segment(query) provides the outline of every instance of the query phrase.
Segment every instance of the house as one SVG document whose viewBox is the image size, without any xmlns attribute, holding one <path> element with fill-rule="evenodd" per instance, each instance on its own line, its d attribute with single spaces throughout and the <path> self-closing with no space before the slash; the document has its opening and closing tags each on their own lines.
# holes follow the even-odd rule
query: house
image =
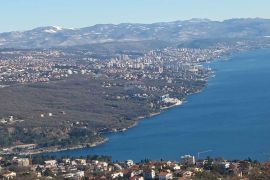
<svg viewBox="0 0 270 180">
<path fill-rule="evenodd" d="M 55 160 L 49 160 L 45 161 L 45 167 L 47 168 L 56 167 L 57 163 L 57 161 Z"/>
<path fill-rule="evenodd" d="M 128 160 L 125 162 L 127 167 L 130 167 L 134 165 L 134 162 L 132 160 Z"/>
<path fill-rule="evenodd" d="M 97 165 L 98 168 L 99 166 L 99 169 L 107 170 L 108 168 L 108 163 L 106 162 L 99 162 Z"/>
<path fill-rule="evenodd" d="M 105 180 L 110 179 L 104 175 L 99 175 L 101 176 L 92 176 L 88 177 L 88 180 L 103 180 L 104 179 Z"/>
<path fill-rule="evenodd" d="M 75 159 L 75 162 L 79 165 L 86 165 L 86 160 L 84 159 Z"/>
<path fill-rule="evenodd" d="M 4 180 L 6 180 L 15 179 L 16 177 L 16 173 L 11 171 L 7 171 L 9 172 L 4 173 L 2 176 Z"/>
<path fill-rule="evenodd" d="M 181 166 L 177 164 L 174 164 L 173 169 L 176 170 L 180 170 L 181 168 Z"/>
<path fill-rule="evenodd" d="M 230 165 L 230 163 L 226 161 L 222 160 L 218 160 L 214 161 L 214 164 L 219 167 L 220 170 L 225 171 L 228 169 L 229 169 Z"/>
<path fill-rule="evenodd" d="M 197 160 L 196 162 L 196 166 L 200 167 L 204 167 L 204 165 L 208 162 L 205 160 Z"/>
<path fill-rule="evenodd" d="M 71 160 L 71 165 L 73 166 L 77 166 L 77 164 L 78 166 L 77 161 L 73 160 L 72 162 Z"/>
<path fill-rule="evenodd" d="M 71 160 L 68 158 L 62 160 L 65 165 L 66 163 L 66 165 L 71 163 Z"/>
<path fill-rule="evenodd" d="M 134 176 L 129 179 L 131 180 L 143 180 L 145 179 L 141 176 Z"/>
<path fill-rule="evenodd" d="M 69 179 L 74 177 L 76 175 L 73 173 L 67 173 L 69 174 L 64 174 L 63 177 L 65 179 Z"/>
<path fill-rule="evenodd" d="M 85 176 L 84 171 L 79 171 L 75 173 L 75 176 L 78 178 L 83 178 Z"/>
<path fill-rule="evenodd" d="M 193 172 L 203 172 L 205 170 L 203 168 L 199 168 L 197 167 L 193 169 Z"/>
<path fill-rule="evenodd" d="M 30 165 L 30 160 L 27 158 L 19 158 L 15 160 L 16 164 L 21 167 L 26 167 Z"/>
<path fill-rule="evenodd" d="M 186 178 L 191 178 L 189 177 L 193 176 L 194 173 L 190 171 L 186 171 L 184 172 L 183 173 L 183 177 Z"/>
<path fill-rule="evenodd" d="M 228 169 L 230 167 L 230 163 L 228 162 L 223 162 L 219 164 L 222 169 Z"/>
<path fill-rule="evenodd" d="M 239 163 L 231 163 L 229 170 L 230 173 L 235 176 L 239 177 L 243 177 L 243 174 L 241 170 L 240 165 Z"/>
<path fill-rule="evenodd" d="M 185 156 L 181 156 L 181 162 L 186 165 L 189 166 L 195 165 L 195 157 L 190 155 L 183 155 Z"/>
<path fill-rule="evenodd" d="M 168 180 L 173 179 L 173 178 L 172 174 L 168 172 L 163 172 L 163 171 L 159 173 L 158 178 L 160 180 Z"/>
<path fill-rule="evenodd" d="M 169 94 L 164 94 L 166 95 L 162 95 L 160 98 L 162 102 L 163 101 L 167 99 L 168 97 L 169 99 Z"/>
<path fill-rule="evenodd" d="M 116 172 L 111 174 L 111 178 L 114 179 L 121 177 L 123 177 L 123 173 L 121 172 Z"/>
<path fill-rule="evenodd" d="M 149 170 L 145 170 L 143 173 L 143 175 L 144 179 L 149 180 L 156 178 L 155 177 L 155 171 L 152 169 L 147 169 Z"/>
<path fill-rule="evenodd" d="M 143 173 L 143 171 L 141 170 L 134 170 L 130 173 L 130 177 L 137 176 Z"/>
<path fill-rule="evenodd" d="M 133 177 L 131 175 L 132 171 L 129 169 L 124 169 L 123 171 L 122 169 L 123 175 L 123 177 L 129 179 L 127 178 Z"/>
<path fill-rule="evenodd" d="M 115 163 L 114 165 L 113 163 L 114 168 L 117 170 L 122 170 L 123 169 L 119 164 Z"/>
</svg>

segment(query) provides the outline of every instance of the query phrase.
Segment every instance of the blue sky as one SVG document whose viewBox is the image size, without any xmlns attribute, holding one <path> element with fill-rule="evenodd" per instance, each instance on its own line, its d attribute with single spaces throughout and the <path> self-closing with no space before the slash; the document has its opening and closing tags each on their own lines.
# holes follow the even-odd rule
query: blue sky
<svg viewBox="0 0 270 180">
<path fill-rule="evenodd" d="M 166 21 L 184 20 L 194 18 L 207 18 L 215 20 L 222 20 L 232 18 L 253 17 L 270 18 L 270 13 L 269 9 L 270 5 L 270 0 L 0 0 L 0 32 L 31 29 L 35 27 L 51 25 L 56 25 L 64 27 L 74 27 L 72 28 L 83 27 L 103 23 L 119 23 L 123 22 L 144 23 L 148 23 Z"/>
</svg>

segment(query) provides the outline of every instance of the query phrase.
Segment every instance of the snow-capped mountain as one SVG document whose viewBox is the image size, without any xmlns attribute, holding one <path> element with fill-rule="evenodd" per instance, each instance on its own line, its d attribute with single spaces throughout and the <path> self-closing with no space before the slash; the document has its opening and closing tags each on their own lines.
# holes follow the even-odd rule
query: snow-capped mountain
<svg viewBox="0 0 270 180">
<path fill-rule="evenodd" d="M 217 21 L 211 21 L 207 19 L 190 19 L 192 20 L 159 23 L 147 24 L 133 24 L 129 23 L 117 24 L 100 24 L 84 28 L 72 29 L 63 28 L 56 26 L 40 27 L 28 31 L 20 32 L 17 31 L 4 33 L 0 33 L 0 48 L 45 48 L 70 46 L 85 45 L 108 42 L 121 42 L 134 41 L 155 40 L 159 40 L 169 42 L 184 42 L 197 39 L 240 38 L 245 38 L 268 37 L 270 34 L 270 20 L 262 19 L 232 19 L 221 22 Z"/>
</svg>

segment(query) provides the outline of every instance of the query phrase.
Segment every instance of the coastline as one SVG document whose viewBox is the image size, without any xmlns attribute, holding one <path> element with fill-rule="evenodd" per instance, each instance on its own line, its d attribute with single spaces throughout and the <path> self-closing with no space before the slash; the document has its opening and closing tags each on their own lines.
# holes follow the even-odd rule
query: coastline
<svg viewBox="0 0 270 180">
<path fill-rule="evenodd" d="M 85 144 L 81 144 L 68 147 L 57 147 L 57 146 L 45 148 L 35 149 L 28 150 L 22 151 L 18 153 L 14 153 L 14 154 L 26 156 L 29 155 L 40 155 L 48 153 L 53 153 L 71 150 L 77 150 L 87 148 L 91 148 L 96 147 L 100 145 L 104 144 L 109 141 L 109 138 L 103 136 L 102 135 L 101 140 L 88 144 L 90 143 Z M 137 126 L 139 122 L 139 121 L 156 116 L 169 109 L 179 106 L 183 105 L 186 101 L 184 100 L 187 98 L 183 98 L 182 100 L 177 99 L 176 103 L 168 106 L 162 107 L 160 108 L 158 112 L 154 112 L 144 116 L 138 116 L 138 117 L 134 119 L 134 123 L 127 127 L 126 127 L 119 129 L 113 129 L 109 131 L 103 132 L 97 132 L 100 134 L 113 133 L 117 133 L 124 132 L 128 130 Z M 186 97 L 195 94 L 202 92 L 207 86 L 207 85 L 201 89 L 193 93 L 186 95 Z M 209 80 L 209 78 L 206 79 Z M 1 155 L 1 151 L 0 153 Z"/>
<path fill-rule="evenodd" d="M 184 102 L 186 102 L 185 100 L 188 96 L 202 92 L 207 86 L 208 84 L 209 79 L 214 76 L 214 72 L 208 76 L 205 80 L 206 80 L 206 85 L 197 91 L 186 95 L 182 100 L 179 100 L 174 104 L 160 108 L 158 112 L 154 112 L 144 116 L 139 116 L 133 120 L 135 122 L 134 123 L 127 127 L 126 127 L 119 129 L 112 129 L 108 131 L 102 132 L 96 132 L 98 133 L 102 135 L 102 134 L 111 133 L 115 133 L 124 132 L 128 130 L 137 126 L 140 120 L 153 117 L 158 115 L 162 113 L 162 112 L 174 107 L 183 105 Z M 42 155 L 42 154 L 58 152 L 72 150 L 88 148 L 96 147 L 100 145 L 105 144 L 108 140 L 109 142 L 109 138 L 103 136 L 102 138 L 101 136 L 101 140 L 94 142 L 90 144 L 83 144 L 60 148 L 61 147 L 52 147 L 37 149 L 23 151 L 19 153 L 15 153 L 15 154 L 22 155 Z M 222 59 L 222 57 L 221 57 L 217 59 L 213 59 L 209 62 L 213 62 L 213 61 Z"/>
<path fill-rule="evenodd" d="M 26 150 L 19 153 L 13 153 L 15 154 L 24 156 L 31 155 L 40 155 L 48 153 L 53 153 L 71 150 L 77 150 L 87 148 L 91 148 L 96 147 L 103 144 L 107 143 L 109 140 L 109 138 L 105 137 L 101 137 L 101 140 L 94 142 L 90 144 L 83 144 L 67 147 L 65 147 L 61 148 L 56 146 L 54 147 L 43 148 L 30 150 Z M 107 133 L 115 133 L 124 132 L 128 130 L 137 126 L 139 122 L 140 121 L 146 118 L 150 118 L 158 115 L 162 113 L 162 112 L 174 107 L 183 105 L 183 104 L 185 101 L 180 100 L 176 103 L 162 108 L 161 107 L 159 112 L 150 113 L 149 115 L 144 116 L 140 116 L 136 118 L 134 123 L 128 127 L 120 129 L 116 129 L 106 132 Z"/>
<path fill-rule="evenodd" d="M 20 155 L 29 155 L 34 154 L 38 156 L 42 156 L 43 154 L 47 156 L 54 155 L 49 153 L 54 153 L 59 154 L 56 152 L 63 152 L 63 154 L 64 154 L 69 151 L 73 150 L 74 152 L 74 156 L 76 156 L 77 150 L 83 149 L 100 146 L 101 145 L 107 143 L 110 139 L 105 137 L 107 136 L 103 136 L 101 141 L 97 141 L 87 145 L 86 144 L 78 145 L 73 145 L 69 147 L 50 147 L 47 149 L 42 149 L 30 150 L 33 151 L 29 153 L 25 150 L 26 153 L 21 153 L 21 154 L 18 152 L 15 154 Z M 179 105 L 174 104 L 163 109 L 157 109 L 157 111 L 145 116 L 139 116 L 131 121 L 129 126 L 126 128 L 119 128 L 119 129 L 115 131 L 111 131 L 110 133 L 119 132 L 123 132 L 137 126 L 139 122 L 139 120 L 146 120 L 150 117 L 156 116 L 160 114 L 165 110 L 172 108 Z M 199 89 L 195 92 L 190 93 L 185 95 L 186 98 L 195 94 L 206 91 L 205 90 L 209 84 L 209 80 L 215 78 L 215 73 L 205 79 L 207 80 L 205 86 Z M 223 61 L 228 61 L 228 59 L 226 59 L 221 58 L 210 62 Z M 184 103 L 185 103 L 184 99 L 186 99 L 184 97 L 183 102 Z M 151 120 L 153 119 L 148 119 Z M 169 122 L 164 122 L 167 123 Z"/>
<path fill-rule="evenodd" d="M 68 147 L 61 148 L 57 147 L 50 147 L 46 149 L 42 149 L 30 150 L 25 152 L 17 153 L 19 155 L 24 155 L 22 156 L 31 155 L 39 155 L 39 154 L 41 155 L 45 153 L 51 153 L 65 151 L 69 150 L 73 150 L 87 148 L 95 147 L 102 144 L 106 143 L 109 139 L 107 138 L 103 138 L 99 141 L 97 141 L 93 143 L 88 144 L 84 144 Z"/>
<path fill-rule="evenodd" d="M 136 118 L 135 117 L 135 122 L 130 126 L 122 129 L 116 130 L 117 129 L 107 132 L 108 133 L 115 133 L 124 132 L 132 128 L 134 128 L 138 125 L 139 121 L 140 121 L 146 118 L 150 118 L 156 116 L 160 114 L 164 111 L 174 107 L 184 105 L 182 104 L 186 101 L 180 101 L 180 99 L 178 103 L 162 108 L 161 108 L 159 112 L 151 113 L 149 115 L 145 116 L 140 116 Z M 105 137 L 103 140 L 96 143 L 91 143 L 93 144 L 86 146 L 88 145 L 79 145 L 72 147 L 68 148 L 64 148 L 53 150 L 46 150 L 41 152 L 35 153 L 32 154 L 36 154 L 51 153 L 64 151 L 71 150 L 82 149 L 87 148 L 91 148 L 96 147 L 103 144 L 107 143 L 109 140 L 109 138 Z M 26 153 L 25 155 L 27 155 Z"/>
</svg>

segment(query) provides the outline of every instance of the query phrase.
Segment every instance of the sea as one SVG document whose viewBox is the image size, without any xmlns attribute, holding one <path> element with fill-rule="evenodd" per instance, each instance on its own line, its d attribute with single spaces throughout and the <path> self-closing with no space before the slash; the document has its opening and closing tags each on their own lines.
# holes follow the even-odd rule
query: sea
<svg viewBox="0 0 270 180">
<path fill-rule="evenodd" d="M 229 58 L 216 60 L 206 66 L 212 68 L 216 75 L 210 79 L 206 88 L 199 93 L 188 96 L 182 105 L 167 110 L 156 116 L 141 120 L 136 127 L 130 129 L 124 132 L 113 133 L 106 135 L 110 140 L 106 143 L 93 148 L 87 148 L 75 150 L 70 150 L 46 154 L 56 156 L 84 156 L 97 154 L 100 155 L 109 155 L 116 161 L 131 159 L 137 162 L 144 159 L 161 160 L 179 160 L 182 155 L 189 154 L 199 158 L 214 157 L 221 157 L 231 160 L 252 158 L 250 159 L 262 161 L 270 160 L 270 49 L 261 49 L 235 53 L 233 53 Z"/>
</svg>

